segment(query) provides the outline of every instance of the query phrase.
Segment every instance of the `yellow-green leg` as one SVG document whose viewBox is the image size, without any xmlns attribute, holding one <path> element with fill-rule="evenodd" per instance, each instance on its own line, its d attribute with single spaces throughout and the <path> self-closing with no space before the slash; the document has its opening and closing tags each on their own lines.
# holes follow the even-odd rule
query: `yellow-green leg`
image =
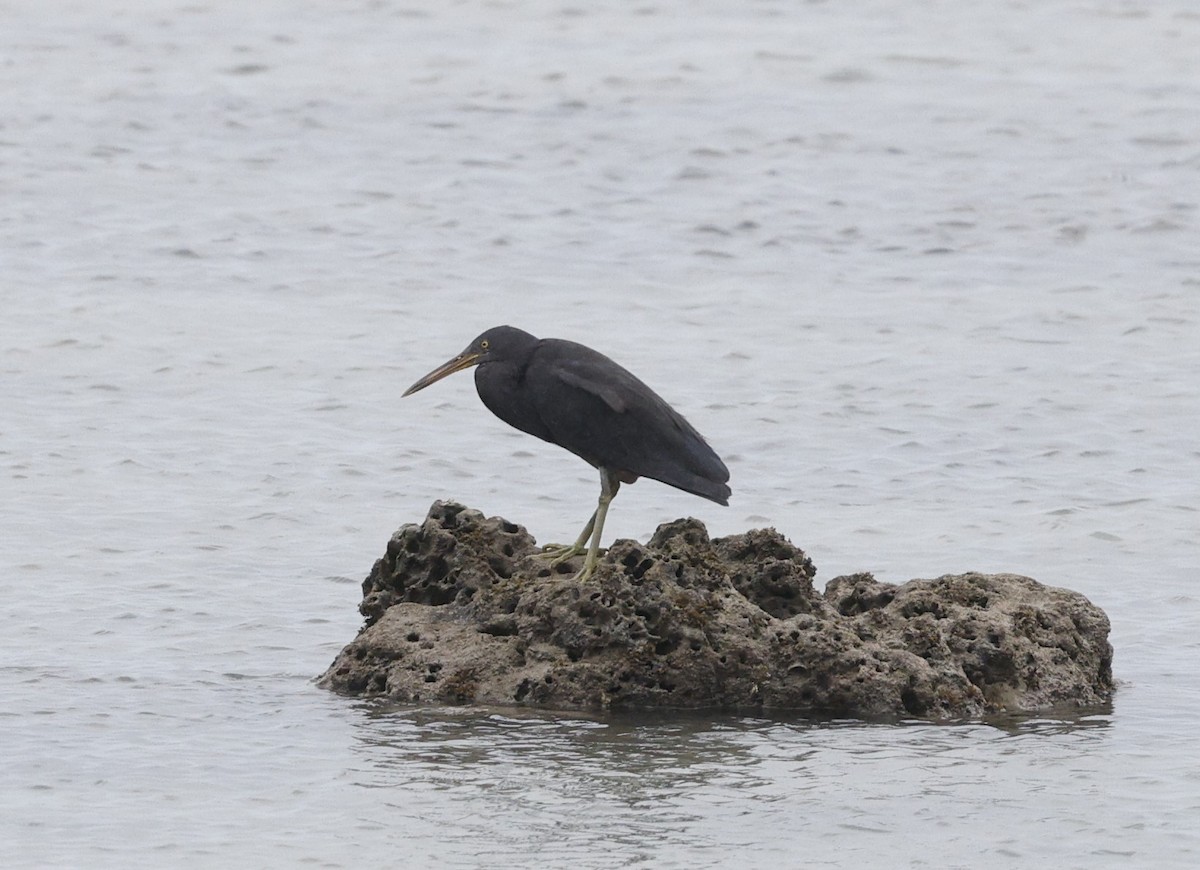
<svg viewBox="0 0 1200 870">
<path fill-rule="evenodd" d="M 599 546 L 606 514 L 609 505 L 619 489 L 620 481 L 606 470 L 602 468 L 600 472 L 601 478 L 601 492 L 597 508 L 574 543 L 570 545 L 546 545 L 538 556 L 551 559 L 551 566 L 557 566 L 583 553 L 587 554 L 583 568 L 572 578 L 581 581 L 589 578 L 593 573 L 600 554 L 604 552 Z"/>
<path fill-rule="evenodd" d="M 600 550 L 599 545 L 608 508 L 619 489 L 620 481 L 606 469 L 600 468 L 601 492 L 597 509 L 590 524 L 594 526 L 592 533 L 591 543 L 582 569 L 573 579 L 580 581 L 585 581 L 591 577 L 597 563 Z"/>
<path fill-rule="evenodd" d="M 555 567 L 586 551 L 586 546 L 591 535 L 596 521 L 596 512 L 594 512 L 578 538 L 573 544 L 569 545 L 550 544 L 545 546 L 539 556 L 551 559 L 551 565 Z"/>
</svg>

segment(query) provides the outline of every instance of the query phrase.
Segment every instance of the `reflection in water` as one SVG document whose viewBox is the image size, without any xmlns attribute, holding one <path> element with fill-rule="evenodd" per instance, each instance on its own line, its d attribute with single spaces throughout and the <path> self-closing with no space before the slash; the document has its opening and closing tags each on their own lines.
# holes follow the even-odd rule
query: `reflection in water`
<svg viewBox="0 0 1200 870">
<path fill-rule="evenodd" d="M 356 709 L 357 784 L 384 792 L 381 802 L 395 825 L 437 826 L 447 843 L 469 837 L 479 855 L 517 861 L 535 847 L 546 860 L 584 862 L 619 848 L 624 855 L 636 855 L 650 842 L 671 845 L 671 855 L 696 858 L 710 848 L 747 848 L 756 862 L 794 858 L 787 838 L 778 835 L 806 820 L 807 828 L 796 828 L 797 842 L 819 831 L 803 848 L 811 860 L 854 854 L 855 846 L 837 843 L 839 833 L 902 834 L 902 821 L 879 816 L 879 801 L 920 805 L 928 815 L 1024 812 L 1030 796 L 1069 768 L 1076 780 L 1086 780 L 1109 732 L 1107 713 L 1047 715 L 951 725 L 912 722 L 895 725 L 689 716 L 682 719 L 585 716 L 472 708 L 410 708 L 363 702 Z"/>
<path fill-rule="evenodd" d="M 1105 730 L 1113 725 L 1113 705 L 1112 701 L 1083 710 L 1068 708 L 1042 710 L 1035 714 L 1012 713 L 989 716 L 984 721 L 989 725 L 1013 735 L 1034 734 L 1064 734 L 1092 730 Z"/>
</svg>

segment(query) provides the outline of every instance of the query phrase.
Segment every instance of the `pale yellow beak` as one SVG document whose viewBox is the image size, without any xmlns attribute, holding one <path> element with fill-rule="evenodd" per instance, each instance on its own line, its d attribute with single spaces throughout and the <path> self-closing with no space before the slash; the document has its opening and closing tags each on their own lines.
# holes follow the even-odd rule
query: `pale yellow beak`
<svg viewBox="0 0 1200 870">
<path fill-rule="evenodd" d="M 460 354 L 422 377 L 405 391 L 401 396 L 404 397 L 416 392 L 451 374 L 468 368 L 477 364 L 483 354 L 468 351 Z"/>
</svg>

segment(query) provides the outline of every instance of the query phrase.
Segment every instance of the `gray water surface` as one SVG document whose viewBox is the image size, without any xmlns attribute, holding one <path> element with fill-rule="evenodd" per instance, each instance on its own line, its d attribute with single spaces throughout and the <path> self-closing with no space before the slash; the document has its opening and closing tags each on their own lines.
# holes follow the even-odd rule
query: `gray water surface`
<svg viewBox="0 0 1200 870">
<path fill-rule="evenodd" d="M 0 31 L 0 302 L 0 747 L 0 864 L 6 867 L 440 866 L 703 867 L 1192 867 L 1200 863 L 1200 596 L 1200 231 L 1200 15 L 1190 2 L 948 4 L 943 2 L 763 3 L 115 3 L 5 3 Z M 451 498 L 526 525 L 540 541 L 572 539 L 595 504 L 596 474 L 569 454 L 508 429 L 481 407 L 465 374 L 400 402 L 400 391 L 484 329 L 501 322 L 594 345 L 638 373 L 689 417 L 728 461 L 735 493 L 728 510 L 649 481 L 621 489 L 605 537 L 647 537 L 659 522 L 694 514 L 716 535 L 773 525 L 811 554 L 821 582 L 861 569 L 893 582 L 966 570 L 1013 571 L 1081 591 L 1111 615 L 1119 690 L 1111 709 L 955 725 L 603 718 L 482 709 L 395 709 L 332 696 L 311 684 L 358 628 L 359 583 L 397 525 L 420 520 L 434 498 Z"/>
</svg>

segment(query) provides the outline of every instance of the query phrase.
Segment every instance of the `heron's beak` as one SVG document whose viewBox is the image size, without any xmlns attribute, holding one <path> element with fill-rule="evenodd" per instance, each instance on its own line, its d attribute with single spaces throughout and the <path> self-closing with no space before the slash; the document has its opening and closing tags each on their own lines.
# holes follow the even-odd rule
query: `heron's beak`
<svg viewBox="0 0 1200 870">
<path fill-rule="evenodd" d="M 404 397 L 416 392 L 451 374 L 478 364 L 482 354 L 475 352 L 465 352 L 455 357 L 422 377 L 405 391 L 401 396 Z"/>
</svg>

